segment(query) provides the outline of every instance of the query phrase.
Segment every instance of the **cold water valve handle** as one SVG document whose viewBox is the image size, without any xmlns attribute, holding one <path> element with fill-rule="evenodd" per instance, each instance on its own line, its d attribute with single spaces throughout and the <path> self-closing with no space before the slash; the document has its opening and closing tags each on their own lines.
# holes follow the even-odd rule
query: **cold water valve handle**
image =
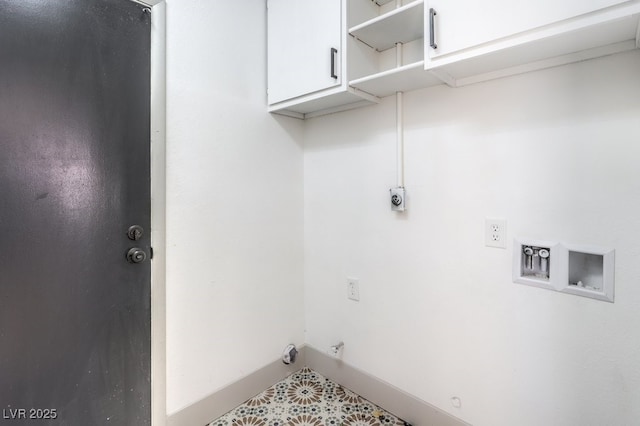
<svg viewBox="0 0 640 426">
<path fill-rule="evenodd" d="M 540 258 L 540 268 L 541 272 L 546 273 L 548 272 L 548 261 L 550 254 L 549 250 L 545 249 L 541 249 L 538 251 L 538 255 Z"/>
</svg>

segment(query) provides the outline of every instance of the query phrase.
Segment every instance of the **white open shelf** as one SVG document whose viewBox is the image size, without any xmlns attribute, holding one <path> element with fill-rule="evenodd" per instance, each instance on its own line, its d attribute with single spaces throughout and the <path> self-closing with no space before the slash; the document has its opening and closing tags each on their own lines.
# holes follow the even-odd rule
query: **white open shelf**
<svg viewBox="0 0 640 426">
<path fill-rule="evenodd" d="M 419 89 L 436 85 L 443 84 L 441 80 L 429 72 L 424 70 L 424 61 L 420 61 L 411 64 L 385 71 L 354 80 L 350 81 L 349 85 L 363 91 L 379 97 L 383 97 L 391 95 L 398 91 L 402 92 Z"/>
<path fill-rule="evenodd" d="M 404 43 L 418 39 L 423 37 L 424 31 L 424 0 L 418 0 L 413 2 L 355 26 L 349 29 L 349 33 L 363 42 L 379 51 L 387 50 L 399 42 Z"/>
<path fill-rule="evenodd" d="M 359 76 L 350 81 L 348 85 L 381 98 L 399 92 L 409 91 L 441 84 L 443 82 L 433 74 L 424 70 L 425 66 L 423 59 L 424 49 L 422 40 L 424 36 L 424 0 L 416 0 L 354 26 L 348 31 L 357 40 L 372 48 L 373 56 L 369 56 L 369 64 L 374 64 L 368 74 Z M 389 58 L 388 52 L 395 47 L 397 43 L 403 43 L 405 53 L 407 48 L 411 53 L 403 55 L 408 64 L 391 68 L 383 63 Z M 416 43 L 419 43 L 420 49 L 416 50 Z"/>
</svg>

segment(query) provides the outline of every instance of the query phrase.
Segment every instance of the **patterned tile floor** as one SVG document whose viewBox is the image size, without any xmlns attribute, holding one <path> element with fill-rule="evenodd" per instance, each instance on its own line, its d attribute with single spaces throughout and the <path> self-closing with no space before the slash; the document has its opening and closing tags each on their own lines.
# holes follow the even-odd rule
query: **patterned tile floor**
<svg viewBox="0 0 640 426">
<path fill-rule="evenodd" d="M 208 426 L 350 426 L 411 426 L 351 391 L 325 378 L 316 372 L 305 367 L 216 420 Z"/>
</svg>

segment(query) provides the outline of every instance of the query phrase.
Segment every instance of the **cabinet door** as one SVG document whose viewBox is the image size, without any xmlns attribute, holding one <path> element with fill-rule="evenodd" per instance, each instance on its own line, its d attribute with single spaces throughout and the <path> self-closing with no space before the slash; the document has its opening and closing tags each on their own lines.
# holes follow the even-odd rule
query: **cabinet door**
<svg viewBox="0 0 640 426">
<path fill-rule="evenodd" d="M 342 14 L 341 0 L 268 0 L 268 94 L 269 104 L 275 103 L 339 85 L 342 77 L 340 69 L 342 50 L 341 42 Z M 334 66 L 332 71 L 332 61 Z"/>
<path fill-rule="evenodd" d="M 624 3 L 624 0 L 570 0 L 565 1 L 549 0 L 487 0 L 483 1 L 471 0 L 427 0 L 425 10 L 425 22 L 429 22 L 431 7 L 436 11 L 434 32 L 437 49 L 427 48 L 428 57 L 433 58 L 467 49 L 489 42 L 595 11 L 617 4 Z"/>
</svg>

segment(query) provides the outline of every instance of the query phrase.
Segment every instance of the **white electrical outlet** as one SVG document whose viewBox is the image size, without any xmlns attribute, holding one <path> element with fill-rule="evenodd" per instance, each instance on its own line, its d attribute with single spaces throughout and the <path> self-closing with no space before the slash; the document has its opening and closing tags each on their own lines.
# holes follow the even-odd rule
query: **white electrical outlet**
<svg viewBox="0 0 640 426">
<path fill-rule="evenodd" d="M 354 278 L 349 278 L 348 276 L 347 281 L 347 297 L 352 300 L 357 301 L 359 301 L 359 284 L 358 279 Z"/>
<path fill-rule="evenodd" d="M 485 218 L 485 245 L 489 247 L 506 248 L 507 232 L 507 222 L 505 219 L 491 218 Z"/>
</svg>

